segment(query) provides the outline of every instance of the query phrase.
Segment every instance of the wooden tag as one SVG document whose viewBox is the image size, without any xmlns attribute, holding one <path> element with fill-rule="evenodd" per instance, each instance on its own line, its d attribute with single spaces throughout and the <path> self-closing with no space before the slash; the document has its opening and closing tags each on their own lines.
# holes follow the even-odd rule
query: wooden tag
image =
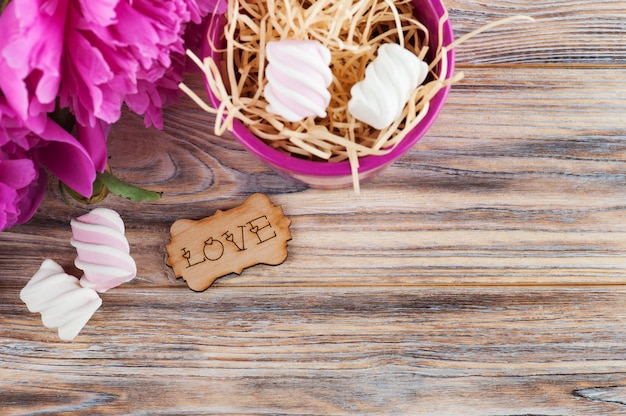
<svg viewBox="0 0 626 416">
<path fill-rule="evenodd" d="M 285 217 L 281 207 L 274 206 L 265 194 L 256 193 L 247 198 L 241 206 L 225 211 L 218 210 L 213 216 L 198 220 L 181 219 L 174 222 L 170 230 L 171 237 L 170 244 L 166 246 L 168 253 L 167 264 L 173 268 L 177 277 L 182 277 L 191 289 L 197 291 L 204 291 L 218 278 L 233 272 L 239 274 L 246 268 L 258 264 L 279 265 L 287 258 L 287 241 L 291 239 L 289 228 L 291 220 Z"/>
</svg>

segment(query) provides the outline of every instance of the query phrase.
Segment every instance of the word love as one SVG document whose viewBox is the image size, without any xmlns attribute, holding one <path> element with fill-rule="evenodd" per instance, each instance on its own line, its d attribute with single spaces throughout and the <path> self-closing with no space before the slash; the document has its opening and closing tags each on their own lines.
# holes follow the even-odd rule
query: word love
<svg viewBox="0 0 626 416">
<path fill-rule="evenodd" d="M 167 264 L 173 268 L 177 277 L 182 277 L 191 289 L 197 291 L 204 291 L 218 278 L 231 273 L 241 274 L 243 269 L 258 264 L 279 265 L 287 258 L 287 241 L 291 239 L 289 228 L 291 221 L 285 217 L 281 207 L 274 206 L 266 195 L 257 193 L 247 198 L 241 206 L 225 211 L 218 210 L 213 216 L 198 220 L 181 219 L 173 223 L 170 230 L 171 237 L 170 244 L 166 246 L 168 254 Z"/>
</svg>

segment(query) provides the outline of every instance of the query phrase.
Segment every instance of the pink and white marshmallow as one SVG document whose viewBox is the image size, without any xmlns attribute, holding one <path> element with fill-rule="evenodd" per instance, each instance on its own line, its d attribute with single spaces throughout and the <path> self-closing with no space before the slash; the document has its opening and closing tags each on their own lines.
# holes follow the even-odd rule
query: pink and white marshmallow
<svg viewBox="0 0 626 416">
<path fill-rule="evenodd" d="M 264 91 L 264 95 L 269 104 L 266 111 L 279 115 L 292 122 L 296 122 L 311 116 L 324 117 L 331 98 L 328 88 L 332 82 L 333 76 L 329 66 L 331 59 L 331 54 L 328 48 L 319 42 L 312 40 L 283 40 L 267 42 L 266 49 L 268 64 L 265 73 L 267 81 Z"/>
<path fill-rule="evenodd" d="M 357 119 L 377 129 L 383 129 L 391 125 L 401 114 L 403 109 L 414 90 L 425 81 L 428 71 L 428 65 L 413 53 L 397 44 L 390 43 L 379 46 L 376 59 L 367 65 L 365 72 L 365 79 L 358 82 L 351 88 L 351 97 L 348 104 L 348 111 Z"/>
<path fill-rule="evenodd" d="M 83 270 L 84 274 L 80 280 L 80 284 L 84 287 L 90 288 L 99 292 L 105 292 L 109 289 L 131 280 L 136 276 L 137 271 L 136 264 L 130 253 L 129 244 L 125 236 L 125 227 L 123 221 L 117 212 L 106 208 L 97 208 L 71 221 L 72 237 L 70 243 L 77 249 L 77 256 L 75 260 L 76 267 Z"/>
<path fill-rule="evenodd" d="M 26 305 L 29 311 L 40 313 L 43 325 L 48 328 L 57 329 L 59 337 L 65 341 L 70 341 L 75 338 L 101 305 L 102 301 L 98 294 L 94 290 L 82 287 L 76 277 L 66 274 L 61 266 L 52 260 L 46 258 L 37 272 L 20 292 L 20 298 Z"/>
</svg>

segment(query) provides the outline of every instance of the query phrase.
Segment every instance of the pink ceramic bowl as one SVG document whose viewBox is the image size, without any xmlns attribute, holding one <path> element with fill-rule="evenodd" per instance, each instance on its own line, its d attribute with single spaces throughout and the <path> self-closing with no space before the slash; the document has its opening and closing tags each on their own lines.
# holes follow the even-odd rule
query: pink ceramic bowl
<svg viewBox="0 0 626 416">
<path fill-rule="evenodd" d="M 232 134 L 243 146 L 277 172 L 315 188 L 334 188 L 351 187 L 353 183 L 351 168 L 348 161 L 334 163 L 302 160 L 274 149 L 248 131 L 240 121 L 235 119 Z M 359 159 L 359 180 L 364 181 L 376 175 L 413 147 L 415 143 L 421 139 L 432 125 L 443 106 L 450 88 L 449 86 L 440 91 L 431 99 L 429 111 L 420 123 L 388 154 L 381 156 L 369 156 Z M 441 0 L 412 0 L 415 7 L 415 15 L 430 31 L 430 51 L 436 51 L 439 39 L 437 35 L 439 20 L 446 13 Z M 210 20 L 208 37 L 219 50 L 224 46 L 223 31 L 225 20 L 224 16 L 213 16 Z M 208 39 L 203 46 L 202 53 L 203 57 L 209 56 L 217 63 L 221 58 L 221 53 L 210 46 Z M 443 26 L 443 46 L 451 44 L 454 40 L 451 24 L 447 19 Z M 447 73 L 441 78 L 448 79 L 454 75 L 454 50 L 447 52 Z M 211 103 L 216 109 L 219 105 L 219 101 L 207 86 L 206 89 Z M 427 61 L 431 60 L 433 56 L 428 56 Z"/>
</svg>

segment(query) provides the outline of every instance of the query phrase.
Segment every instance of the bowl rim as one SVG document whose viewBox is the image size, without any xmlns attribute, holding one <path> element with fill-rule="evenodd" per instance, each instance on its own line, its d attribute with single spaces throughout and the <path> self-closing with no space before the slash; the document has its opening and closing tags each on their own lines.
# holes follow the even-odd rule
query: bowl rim
<svg viewBox="0 0 626 416">
<path fill-rule="evenodd" d="M 231 134 L 250 152 L 267 163 L 282 170 L 303 175 L 320 176 L 352 176 L 352 168 L 349 161 L 331 162 L 301 159 L 275 149 L 250 132 L 240 120 L 234 119 Z M 413 147 L 426 133 L 435 121 L 445 102 L 451 86 L 447 85 L 443 88 L 431 99 L 428 111 L 424 117 L 389 153 L 382 155 L 370 155 L 359 158 L 358 172 L 361 173 L 379 169 L 393 162 Z M 220 55 L 218 41 L 221 36 L 225 20 L 225 15 L 209 15 L 206 21 L 207 25 L 201 51 L 201 58 L 209 57 L 214 59 Z M 441 0 L 428 0 L 429 12 L 435 14 L 438 22 L 446 13 L 446 9 Z M 442 45 L 447 46 L 454 42 L 454 38 L 452 26 L 447 16 L 442 25 L 443 41 Z M 449 79 L 454 75 L 455 63 L 455 50 L 450 48 L 447 52 L 447 73 L 443 79 Z M 219 107 L 220 101 L 212 92 L 203 74 L 205 88 L 211 105 L 215 108 Z M 209 39 L 218 45 L 217 49 L 211 46 Z M 425 2 L 420 2 L 420 6 L 424 8 Z"/>
</svg>

